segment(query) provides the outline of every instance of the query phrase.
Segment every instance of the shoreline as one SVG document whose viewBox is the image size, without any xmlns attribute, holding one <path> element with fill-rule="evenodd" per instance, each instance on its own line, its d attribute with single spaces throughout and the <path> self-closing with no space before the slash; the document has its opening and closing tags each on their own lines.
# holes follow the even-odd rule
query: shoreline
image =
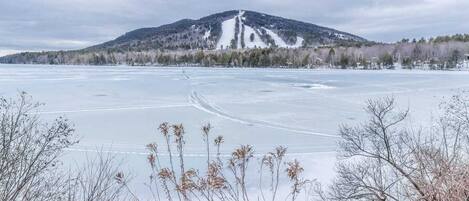
<svg viewBox="0 0 469 201">
<path fill-rule="evenodd" d="M 280 67 L 274 66 L 258 67 L 226 66 L 213 66 L 191 65 L 124 65 L 114 65 L 110 64 L 102 65 L 76 64 L 20 64 L 0 63 L 0 67 L 5 66 L 25 66 L 56 67 L 74 67 L 97 68 L 132 68 L 139 69 L 137 68 L 148 69 L 168 69 L 185 68 L 192 69 L 196 68 L 207 69 L 247 69 L 259 70 L 263 69 L 278 70 L 296 70 L 319 71 L 346 71 L 369 72 L 376 72 L 380 71 L 385 72 L 469 72 L 469 69 L 429 69 L 417 68 L 413 69 L 405 68 L 397 68 L 371 69 L 341 68 L 319 67 L 318 68 L 298 67 Z"/>
</svg>

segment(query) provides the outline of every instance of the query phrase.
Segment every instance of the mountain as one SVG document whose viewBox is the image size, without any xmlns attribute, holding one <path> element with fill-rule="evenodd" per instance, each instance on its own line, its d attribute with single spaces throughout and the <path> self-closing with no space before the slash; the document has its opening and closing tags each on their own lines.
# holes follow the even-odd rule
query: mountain
<svg viewBox="0 0 469 201">
<path fill-rule="evenodd" d="M 312 24 L 251 11 L 233 10 L 211 15 L 197 20 L 185 19 L 178 21 L 174 23 L 153 28 L 144 28 L 135 30 L 127 33 L 111 41 L 84 49 L 87 50 L 119 50 L 136 51 L 158 49 L 168 49 L 172 50 L 179 49 L 227 49 L 278 47 L 290 48 L 301 47 L 313 47 L 322 45 L 354 43 L 367 41 L 359 36 Z"/>
<path fill-rule="evenodd" d="M 306 47 L 351 46 L 374 43 L 355 35 L 333 29 L 298 21 L 251 11 L 233 10 L 212 15 L 196 20 L 184 19 L 171 24 L 164 25 L 159 27 L 138 29 L 127 33 L 111 41 L 79 50 L 39 52 L 26 52 L 0 57 L 0 63 L 57 64 L 69 64 L 114 65 L 118 64 L 137 65 L 155 64 L 180 65 L 187 63 L 203 65 L 221 64 L 234 60 L 216 54 L 226 52 L 217 50 L 227 50 L 246 49 L 242 57 L 245 62 L 237 62 L 244 65 L 249 59 L 266 61 L 266 54 L 271 54 L 274 49 L 279 55 L 281 50 L 291 50 L 295 48 Z M 196 54 L 201 50 L 214 50 L 212 55 Z M 271 56 L 276 60 L 284 60 L 284 56 Z M 232 58 L 236 57 L 237 51 L 233 51 Z M 261 62 L 255 65 L 268 65 Z M 263 48 L 270 48 L 266 53 Z M 284 61 L 280 65 L 288 65 Z"/>
</svg>

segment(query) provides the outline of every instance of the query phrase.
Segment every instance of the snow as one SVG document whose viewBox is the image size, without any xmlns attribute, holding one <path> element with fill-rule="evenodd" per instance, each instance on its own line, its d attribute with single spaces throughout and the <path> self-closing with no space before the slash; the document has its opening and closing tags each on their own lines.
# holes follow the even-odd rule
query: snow
<svg viewBox="0 0 469 201">
<path fill-rule="evenodd" d="M 209 30 L 205 32 L 203 38 L 204 40 L 205 38 L 205 40 L 209 38 L 211 34 L 211 30 Z"/>
<path fill-rule="evenodd" d="M 229 156 L 231 150 L 241 144 L 253 144 L 257 157 L 280 145 L 288 147 L 289 159 L 298 158 L 305 166 L 306 175 L 326 182 L 333 178 L 338 126 L 343 123 L 356 124 L 367 118 L 363 112 L 364 102 L 370 98 L 394 96 L 403 109 L 411 108 L 412 123 L 425 126 L 429 123 L 443 97 L 449 97 L 459 90 L 469 90 L 469 72 L 419 71 L 368 71 L 334 70 L 213 68 L 188 68 L 64 66 L 0 65 L 0 95 L 10 97 L 21 91 L 27 91 L 36 100 L 46 104 L 40 113 L 42 118 L 49 120 L 63 114 L 75 124 L 76 134 L 80 136 L 80 143 L 67 151 L 65 164 L 77 165 L 74 161 L 86 160 L 85 156 L 94 154 L 98 149 L 121 156 L 126 168 L 133 172 L 134 181 L 146 181 L 148 170 L 145 145 L 152 142 L 162 142 L 161 136 L 156 134 L 157 125 L 161 122 L 183 123 L 187 134 L 188 165 L 200 167 L 205 163 L 199 158 L 204 156 L 203 142 L 200 138 L 200 127 L 209 121 L 213 126 L 213 135 L 224 135 L 225 141 L 222 151 L 223 156 Z"/>
<path fill-rule="evenodd" d="M 263 42 L 261 38 L 253 28 L 249 26 L 245 25 L 245 32 L 244 36 L 245 48 L 253 48 L 257 47 L 258 48 L 267 48 L 268 46 Z M 250 38 L 251 34 L 254 34 L 254 39 L 252 42 Z"/>
<path fill-rule="evenodd" d="M 231 47 L 231 41 L 235 39 L 236 36 L 237 38 L 237 48 L 241 48 L 241 34 L 236 35 L 236 30 L 243 30 L 241 29 L 243 22 L 243 16 L 245 12 L 240 10 L 238 15 L 231 19 L 222 22 L 222 35 L 219 40 L 217 44 L 216 49 L 227 49 L 227 47 Z M 239 20 L 239 23 L 237 28 L 236 26 L 236 21 Z"/>
<path fill-rule="evenodd" d="M 244 17 L 245 11 L 240 10 L 238 15 L 231 19 L 222 22 L 222 35 L 219 40 L 217 44 L 217 49 L 225 49 L 231 46 L 231 41 L 237 37 L 237 47 L 238 49 L 242 48 L 241 38 L 242 36 L 241 32 L 244 25 L 244 40 L 245 48 L 265 48 L 269 47 L 261 38 L 254 28 L 244 24 L 244 20 L 245 21 L 247 17 Z M 290 45 L 286 44 L 276 33 L 269 29 L 263 28 L 274 40 L 278 47 L 289 48 L 297 48 L 302 46 L 304 39 L 300 37 L 297 37 L 296 44 Z M 254 34 L 254 39 L 252 42 L 250 39 L 251 34 Z M 238 25 L 236 28 L 236 20 L 240 20 Z M 236 36 L 236 30 L 239 30 L 239 34 Z"/>
<path fill-rule="evenodd" d="M 345 34 L 339 33 L 334 33 L 334 35 L 340 39 L 347 40 L 349 40 L 354 39 L 350 36 Z"/>
<path fill-rule="evenodd" d="M 265 28 L 263 28 L 267 33 L 267 34 L 271 36 L 277 46 L 280 47 L 286 48 L 289 47 L 276 33 L 269 29 Z"/>
<path fill-rule="evenodd" d="M 344 34 L 338 33 L 334 33 L 335 36 L 341 39 L 347 39 L 347 38 Z"/>
<path fill-rule="evenodd" d="M 234 38 L 235 36 L 236 24 L 236 20 L 237 16 L 233 18 L 222 22 L 222 34 L 217 44 L 216 49 L 226 49 L 230 47 L 231 46 L 231 42 Z"/>
<path fill-rule="evenodd" d="M 238 20 L 239 18 L 240 20 L 239 30 L 242 30 L 242 26 L 244 25 L 244 38 L 243 38 L 245 46 L 243 47 L 246 48 L 267 48 L 268 46 L 263 42 L 261 38 L 253 28 L 249 26 L 244 24 L 244 20 L 246 20 L 245 16 L 244 18 L 243 16 L 245 12 L 241 10 L 238 16 Z M 238 48 L 241 47 L 241 34 L 239 34 L 238 37 Z M 252 42 L 250 38 L 251 34 L 254 34 L 254 39 Z"/>
<path fill-rule="evenodd" d="M 273 31 L 269 29 L 263 27 L 263 28 L 267 33 L 267 34 L 271 36 L 277 46 L 283 48 L 297 48 L 302 46 L 304 39 L 300 37 L 297 36 L 297 39 L 296 44 L 292 45 L 288 45 L 284 40 Z"/>
<path fill-rule="evenodd" d="M 300 37 L 297 36 L 297 38 L 296 43 L 292 46 L 289 47 L 298 48 L 303 46 L 303 43 L 304 39 Z"/>
</svg>

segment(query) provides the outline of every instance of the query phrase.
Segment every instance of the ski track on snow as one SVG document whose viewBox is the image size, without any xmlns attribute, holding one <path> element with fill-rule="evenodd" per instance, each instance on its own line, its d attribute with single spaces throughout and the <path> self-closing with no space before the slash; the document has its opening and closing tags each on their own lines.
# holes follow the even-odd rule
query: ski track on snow
<svg viewBox="0 0 469 201">
<path fill-rule="evenodd" d="M 206 112 L 229 120 L 243 124 L 250 125 L 256 125 L 266 127 L 283 130 L 305 135 L 310 135 L 328 137 L 337 138 L 340 136 L 329 134 L 316 132 L 304 129 L 300 129 L 272 123 L 264 121 L 246 119 L 229 114 L 225 112 L 217 106 L 207 101 L 203 96 L 199 95 L 196 91 L 192 91 L 189 98 L 190 103 L 196 108 Z"/>
<path fill-rule="evenodd" d="M 189 103 L 194 107 L 200 110 L 220 117 L 229 120 L 243 124 L 250 125 L 256 125 L 271 128 L 283 130 L 293 132 L 298 134 L 319 136 L 335 138 L 339 138 L 339 136 L 331 134 L 322 133 L 316 132 L 310 130 L 294 128 L 286 126 L 263 121 L 247 119 L 232 115 L 223 111 L 224 110 L 206 100 L 203 96 L 199 95 L 194 89 L 189 96 Z M 183 69 L 182 73 L 183 77 L 190 82 L 191 78 Z"/>
</svg>

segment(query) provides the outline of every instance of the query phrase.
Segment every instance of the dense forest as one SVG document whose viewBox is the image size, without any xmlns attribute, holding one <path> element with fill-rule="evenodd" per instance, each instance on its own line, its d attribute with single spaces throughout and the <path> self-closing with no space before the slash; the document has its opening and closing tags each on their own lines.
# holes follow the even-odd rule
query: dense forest
<svg viewBox="0 0 469 201">
<path fill-rule="evenodd" d="M 207 50 L 154 50 L 130 51 L 122 49 L 113 49 L 92 51 L 88 50 L 66 51 L 31 53 L 23 53 L 0 58 L 0 63 L 50 64 L 91 65 L 112 65 L 167 66 L 205 66 L 210 67 L 214 66 L 235 67 L 278 67 L 301 68 L 342 68 L 365 69 L 403 68 L 412 69 L 417 68 L 422 69 L 450 69 L 467 67 L 469 50 L 469 34 L 459 34 L 451 36 L 443 36 L 427 39 L 404 39 L 398 42 L 390 44 L 378 43 L 357 44 L 352 46 L 321 46 L 314 48 L 286 48 Z"/>
</svg>

